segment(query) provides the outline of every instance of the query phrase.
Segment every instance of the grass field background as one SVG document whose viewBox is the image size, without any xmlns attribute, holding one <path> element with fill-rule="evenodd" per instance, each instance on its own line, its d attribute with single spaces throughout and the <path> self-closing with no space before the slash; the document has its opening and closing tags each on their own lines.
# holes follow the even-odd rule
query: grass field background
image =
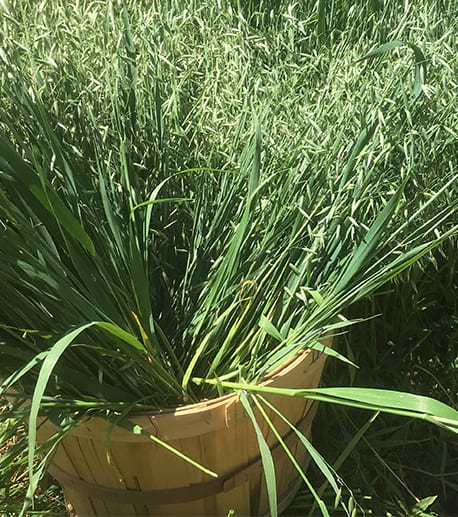
<svg viewBox="0 0 458 517">
<path fill-rule="evenodd" d="M 133 167 L 145 181 L 161 156 L 162 173 L 196 167 L 235 169 L 258 120 L 262 125 L 262 161 L 269 170 L 307 170 L 332 190 L 364 121 L 377 121 L 380 126 L 375 143 L 358 157 L 356 190 L 368 172 L 380 179 L 365 208 L 368 214 L 386 202 L 386 196 L 407 169 L 415 171 L 405 197 L 426 201 L 442 182 L 458 172 L 458 61 L 456 56 L 457 6 L 445 0 L 341 2 L 236 1 L 127 1 L 136 54 L 136 110 L 128 113 L 136 132 Z M 0 42 L 1 127 L 11 127 L 25 115 L 3 90 L 15 87 L 15 80 L 28 81 L 43 98 L 60 140 L 81 155 L 81 177 L 88 173 L 84 163 L 96 163 L 98 150 L 112 153 L 118 144 L 116 108 L 111 93 L 123 89 L 117 78 L 129 76 L 129 50 L 122 45 L 123 26 L 117 2 L 59 1 L 24 2 L 2 0 L 0 4 L 2 38 Z M 358 370 L 330 359 L 323 380 L 323 385 L 380 387 L 427 395 L 456 407 L 458 398 L 458 350 L 457 272 L 458 242 L 456 234 L 382 290 L 350 307 L 347 316 L 363 320 L 338 338 L 337 348 L 359 366 Z M 314 444 L 349 486 L 343 497 L 354 498 L 357 515 L 458 516 L 458 442 L 455 436 L 426 423 L 322 404 L 315 421 Z M 0 415 L 0 514 L 15 515 L 22 505 L 27 487 L 25 441 L 21 424 L 9 419 L 5 409 Z M 413 112 L 404 110 L 414 82 L 413 53 L 409 48 L 395 49 L 392 55 L 369 62 L 356 61 L 373 48 L 398 39 L 416 45 L 425 55 L 427 72 L 422 93 Z M 61 493 L 49 477 L 42 479 L 32 515 L 64 515 Z M 313 499 L 302 489 L 286 514 L 305 515 L 312 508 Z M 456 181 L 430 213 L 452 204 L 458 194 Z M 92 137 L 83 121 L 95 119 L 102 132 Z M 322 475 L 312 467 L 309 474 L 316 488 L 323 483 Z M 324 500 L 331 509 L 336 495 L 324 486 Z M 27 142 L 32 126 L 25 122 L 22 137 Z M 127 109 L 135 99 L 125 98 Z M 304 181 L 303 190 L 315 187 Z"/>
</svg>

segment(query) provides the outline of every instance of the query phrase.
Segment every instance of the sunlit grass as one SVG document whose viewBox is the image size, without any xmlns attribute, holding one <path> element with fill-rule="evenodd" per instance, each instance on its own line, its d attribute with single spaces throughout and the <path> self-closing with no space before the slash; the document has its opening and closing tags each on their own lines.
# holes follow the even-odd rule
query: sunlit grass
<svg viewBox="0 0 458 517">
<path fill-rule="evenodd" d="M 1 308 L 3 377 L 44 349 L 49 349 L 66 331 L 89 322 L 106 321 L 121 329 L 109 335 L 100 331 L 78 335 L 61 357 L 47 393 L 95 403 L 130 404 L 137 399 L 152 409 L 215 395 L 216 389 L 196 387 L 194 377 L 255 381 L 281 360 L 280 349 L 299 350 L 328 330 L 341 332 L 335 319 L 437 245 L 447 254 L 441 235 L 457 233 L 455 72 L 452 59 L 453 11 L 425 1 L 420 8 L 403 10 L 395 2 L 359 9 L 347 1 L 331 12 L 324 2 L 304 7 L 284 2 L 214 3 L 130 2 L 126 11 L 110 2 L 53 3 L 44 1 L 37 6 L 10 1 L 2 23 L 1 128 L 19 151 L 18 156 L 2 140 L 2 220 L 7 231 L 2 238 L 0 277 L 6 304 Z M 375 59 L 357 62 L 370 49 L 397 39 L 416 46 L 399 46 Z M 22 379 L 27 395 L 32 395 L 38 371 Z M 396 303 L 408 306 L 411 292 L 407 287 Z M 353 318 L 369 316 L 366 308 Z M 79 373 L 68 382 L 68 371 Z M 425 55 L 427 76 L 422 75 Z"/>
</svg>

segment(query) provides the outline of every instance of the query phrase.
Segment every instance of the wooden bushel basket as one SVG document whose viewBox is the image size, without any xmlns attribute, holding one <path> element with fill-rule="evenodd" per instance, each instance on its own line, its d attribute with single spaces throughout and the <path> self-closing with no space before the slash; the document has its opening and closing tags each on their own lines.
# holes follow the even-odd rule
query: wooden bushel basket
<svg viewBox="0 0 458 517">
<path fill-rule="evenodd" d="M 60 443 L 47 469 L 62 486 L 65 496 L 79 517 L 122 516 L 226 516 L 232 508 L 236 517 L 269 514 L 269 508 L 263 470 L 256 436 L 252 423 L 235 393 L 215 399 L 145 416 L 132 416 L 130 420 L 218 474 L 218 478 L 212 478 L 152 441 L 147 436 L 134 434 L 117 427 L 112 431 L 109 463 L 106 441 L 110 424 L 102 418 L 90 418 L 71 431 Z M 294 388 L 312 388 L 318 386 L 327 354 L 307 349 L 268 376 L 262 384 L 267 386 Z M 279 510 L 283 512 L 301 485 L 301 478 L 262 417 L 254 411 L 272 452 L 276 470 Z M 267 399 L 291 422 L 309 437 L 317 404 L 304 398 L 267 395 Z M 305 467 L 308 459 L 307 454 L 294 433 L 277 415 L 267 409 L 268 414 L 299 463 Z M 38 430 L 38 440 L 42 442 L 57 429 L 46 419 Z M 330 344 L 332 338 L 326 338 L 323 343 Z"/>
</svg>

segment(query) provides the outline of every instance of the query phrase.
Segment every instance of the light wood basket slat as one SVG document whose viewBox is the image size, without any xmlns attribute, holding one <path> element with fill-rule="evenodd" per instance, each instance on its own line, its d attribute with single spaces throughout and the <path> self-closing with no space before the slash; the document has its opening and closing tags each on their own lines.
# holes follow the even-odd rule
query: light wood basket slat
<svg viewBox="0 0 458 517">
<path fill-rule="evenodd" d="M 59 482 L 78 517 L 133 516 L 225 516 L 233 508 L 236 516 L 267 515 L 269 510 L 261 459 L 254 429 L 236 394 L 231 394 L 220 398 L 149 415 L 131 416 L 131 420 L 218 474 L 218 478 L 213 479 L 155 443 L 145 436 L 133 434 L 118 427 L 111 431 L 111 464 L 107 460 L 106 439 L 110 424 L 102 418 L 91 418 L 74 429 L 63 439 L 49 465 L 49 471 Z M 327 355 L 307 349 L 268 376 L 262 384 L 274 387 L 313 388 L 318 386 Z M 272 432 L 256 412 L 274 458 L 277 475 L 277 488 L 281 507 L 288 503 L 299 486 L 299 476 Z M 313 401 L 301 398 L 269 395 L 265 397 L 306 435 L 310 436 L 312 422 L 317 406 Z M 308 459 L 294 432 L 271 411 L 267 412 L 300 464 L 305 466 Z M 42 442 L 57 431 L 54 425 L 46 419 L 39 428 L 38 440 Z M 330 347 L 332 338 L 327 336 L 322 342 Z"/>
</svg>

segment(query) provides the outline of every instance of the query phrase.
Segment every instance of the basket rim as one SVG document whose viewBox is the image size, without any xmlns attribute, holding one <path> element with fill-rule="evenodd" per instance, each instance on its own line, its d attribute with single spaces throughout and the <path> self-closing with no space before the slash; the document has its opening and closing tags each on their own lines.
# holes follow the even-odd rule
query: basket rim
<svg viewBox="0 0 458 517">
<path fill-rule="evenodd" d="M 151 411 L 133 412 L 129 414 L 134 417 L 140 416 L 155 416 L 159 417 L 172 414 L 176 416 L 189 412 L 200 411 L 198 410 L 213 408 L 221 404 L 225 404 L 232 399 L 238 399 L 238 393 L 228 393 L 228 394 L 213 398 L 204 400 L 190 404 L 186 404 L 178 406 Z M 264 377 L 256 384 L 260 386 L 268 386 L 275 383 L 278 379 L 288 374 L 291 370 L 295 368 L 311 354 L 314 352 L 310 349 L 306 349 L 298 352 L 291 357 Z"/>
<path fill-rule="evenodd" d="M 134 434 L 127 430 L 115 425 L 101 416 L 84 417 L 77 426 L 70 431 L 73 436 L 95 440 L 105 440 L 109 432 L 112 441 L 150 441 L 149 435 L 168 441 L 191 437 L 231 427 L 241 420 L 247 418 L 246 411 L 240 406 L 238 393 L 230 393 L 219 397 L 178 407 L 141 413 L 131 413 L 127 415 L 130 421 L 142 428 L 143 434 Z M 315 388 L 318 384 L 327 354 L 316 349 L 306 348 L 293 355 L 277 368 L 272 371 L 258 384 L 264 386 L 291 388 Z M 58 429 L 55 425 L 44 417 L 41 424 L 50 433 Z M 280 395 L 268 395 L 273 400 L 284 399 L 283 404 L 293 403 L 292 398 Z M 332 336 L 326 334 L 319 342 L 329 346 L 332 342 Z"/>
</svg>

